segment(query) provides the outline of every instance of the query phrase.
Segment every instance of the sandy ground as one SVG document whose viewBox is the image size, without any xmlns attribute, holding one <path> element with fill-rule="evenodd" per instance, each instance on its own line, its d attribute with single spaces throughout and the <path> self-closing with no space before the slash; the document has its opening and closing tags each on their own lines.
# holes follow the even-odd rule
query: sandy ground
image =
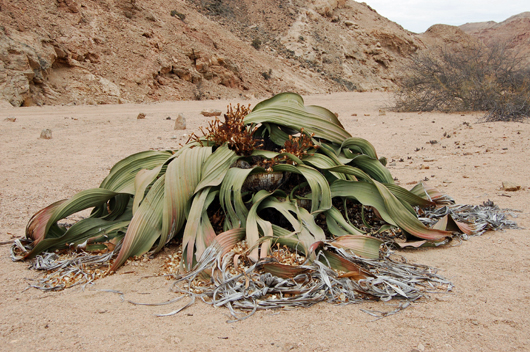
<svg viewBox="0 0 530 352">
<path fill-rule="evenodd" d="M 175 148 L 209 119 L 198 114 L 205 108 L 225 109 L 227 101 L 197 101 L 140 105 L 37 107 L 0 110 L 0 342 L 0 350 L 13 351 L 55 350 L 60 351 L 170 350 L 183 351 L 327 351 L 361 350 L 366 351 L 530 351 L 530 252 L 527 229 L 490 232 L 453 247 L 402 252 L 410 261 L 434 266 L 456 286 L 452 293 L 433 295 L 416 303 L 401 313 L 377 321 L 359 309 L 392 310 L 391 306 L 377 302 L 358 305 L 336 306 L 324 303 L 305 309 L 260 312 L 243 322 L 226 323 L 230 313 L 225 309 L 216 309 L 201 302 L 172 317 L 161 318 L 154 315 L 176 309 L 180 303 L 162 307 L 136 306 L 122 301 L 118 295 L 100 290 L 112 289 L 124 292 L 127 299 L 155 303 L 174 297 L 169 291 L 170 282 L 162 278 L 142 278 L 160 270 L 164 255 L 139 266 L 127 265 L 116 274 L 98 281 L 83 291 L 79 288 L 50 293 L 28 288 L 28 280 L 39 276 L 23 263 L 11 261 L 7 242 L 24 234 L 25 225 L 33 213 L 54 201 L 68 197 L 81 190 L 98 186 L 113 164 L 132 153 L 152 148 Z M 391 172 L 404 186 L 428 178 L 430 184 L 438 187 L 462 204 L 479 204 L 489 199 L 502 207 L 520 211 L 516 220 L 521 227 L 530 228 L 530 200 L 529 193 L 530 123 L 477 123 L 480 114 L 388 113 L 381 117 L 378 112 L 390 104 L 391 95 L 384 93 L 345 93 L 306 97 L 306 103 L 322 105 L 337 113 L 349 132 L 372 142 L 380 155 L 389 158 Z M 179 112 L 187 117 L 188 131 L 173 131 L 174 120 Z M 503 181 L 511 181 L 522 185 L 521 191 L 507 192 L 500 189 Z M 52 140 L 38 139 L 44 128 L 53 130 Z M 146 119 L 137 121 L 138 112 L 146 112 Z M 17 117 L 15 122 L 4 121 L 8 117 Z"/>
</svg>

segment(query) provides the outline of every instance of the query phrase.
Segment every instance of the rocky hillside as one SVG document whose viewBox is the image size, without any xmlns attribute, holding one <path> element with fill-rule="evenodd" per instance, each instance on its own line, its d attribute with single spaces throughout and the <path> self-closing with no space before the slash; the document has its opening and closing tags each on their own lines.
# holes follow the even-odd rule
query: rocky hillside
<svg viewBox="0 0 530 352">
<path fill-rule="evenodd" d="M 277 92 L 289 90 L 304 93 L 323 93 L 335 91 L 383 89 L 392 87 L 397 65 L 418 48 L 418 42 L 411 33 L 382 17 L 365 4 L 344 0 L 286 1 L 280 0 L 235 0 L 231 1 L 209 0 L 166 1 L 158 0 L 94 0 L 90 1 L 68 0 L 3 0 L 0 5 L 0 97 L 14 106 L 53 104 L 97 104 L 127 102 L 150 102 L 162 100 L 229 98 L 243 96 L 267 96 Z"/>
<path fill-rule="evenodd" d="M 530 65 L 530 12 L 523 12 L 523 13 L 513 16 L 504 21 L 499 23 L 492 21 L 476 23 L 468 23 L 459 27 L 467 34 L 487 43 L 499 43 L 506 44 L 508 48 L 518 51 L 520 56 L 526 58 L 526 62 Z"/>
<path fill-rule="evenodd" d="M 303 94 L 353 90 L 392 89 L 401 65 L 407 62 L 409 55 L 434 43 L 454 40 L 454 30 L 463 36 L 469 36 L 457 27 L 434 27 L 422 35 L 416 35 L 383 17 L 367 5 L 350 0 L 233 0 L 229 1 L 217 0 L 0 0 L 0 105 L 25 106 L 51 104 L 95 104 L 245 97 L 263 97 L 283 91 L 295 91 Z"/>
</svg>

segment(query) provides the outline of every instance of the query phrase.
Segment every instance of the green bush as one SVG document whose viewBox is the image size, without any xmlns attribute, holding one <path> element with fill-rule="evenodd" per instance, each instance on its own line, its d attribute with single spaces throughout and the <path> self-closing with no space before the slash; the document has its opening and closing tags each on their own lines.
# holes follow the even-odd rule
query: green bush
<svg viewBox="0 0 530 352">
<path fill-rule="evenodd" d="M 502 45 L 468 44 L 464 46 L 451 46 L 421 52 L 413 57 L 411 63 L 405 68 L 403 76 L 397 80 L 398 88 L 396 94 L 396 109 L 400 111 L 487 111 L 486 120 L 517 120 L 530 115 L 530 68 L 517 53 Z"/>
</svg>

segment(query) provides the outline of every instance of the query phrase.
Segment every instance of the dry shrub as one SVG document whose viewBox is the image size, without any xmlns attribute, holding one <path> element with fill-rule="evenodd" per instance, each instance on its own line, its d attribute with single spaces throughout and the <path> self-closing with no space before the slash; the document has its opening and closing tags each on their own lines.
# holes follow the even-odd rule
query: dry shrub
<svg viewBox="0 0 530 352">
<path fill-rule="evenodd" d="M 519 120 L 530 115 L 530 66 L 524 64 L 524 59 L 513 50 L 509 50 L 505 45 L 495 44 L 486 45 L 482 44 L 468 44 L 457 46 L 449 46 L 437 49 L 427 50 L 413 56 L 410 64 L 406 66 L 403 76 L 398 80 L 398 89 L 396 93 L 396 111 L 441 111 L 445 112 L 462 111 L 487 111 L 485 119 L 489 121 L 508 121 Z"/>
</svg>

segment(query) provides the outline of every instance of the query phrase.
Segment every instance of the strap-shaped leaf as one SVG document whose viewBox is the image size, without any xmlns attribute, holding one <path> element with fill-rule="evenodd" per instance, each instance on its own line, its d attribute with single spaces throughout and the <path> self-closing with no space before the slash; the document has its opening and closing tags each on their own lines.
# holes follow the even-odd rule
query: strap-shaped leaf
<svg viewBox="0 0 530 352">
<path fill-rule="evenodd" d="M 215 240 L 219 245 L 222 249 L 221 256 L 222 257 L 228 253 L 237 243 L 241 241 L 245 238 L 246 230 L 245 228 L 236 228 L 221 233 L 216 236 Z"/>
<path fill-rule="evenodd" d="M 197 186 L 194 193 L 196 194 L 204 188 L 206 187 L 217 186 L 221 183 L 231 165 L 240 158 L 234 151 L 230 150 L 226 144 L 218 148 L 205 160 L 201 170 L 202 177 L 201 182 Z"/>
<path fill-rule="evenodd" d="M 351 137 L 344 140 L 341 145 L 341 149 L 351 149 L 356 151 L 360 151 L 361 153 L 366 155 L 374 159 L 378 159 L 376 151 L 373 145 L 368 141 L 362 138 L 356 137 Z"/>
<path fill-rule="evenodd" d="M 437 229 L 429 229 L 419 221 L 415 215 L 411 214 L 395 196 L 382 184 L 374 180 L 374 183 L 381 195 L 388 213 L 400 228 L 414 236 L 431 241 L 440 241 L 451 235 L 451 232 Z"/>
<path fill-rule="evenodd" d="M 186 266 L 189 270 L 195 264 L 194 259 L 198 260 L 205 248 L 211 244 L 215 238 L 215 233 L 207 215 L 207 209 L 210 204 L 218 193 L 217 191 L 213 191 L 211 187 L 206 187 L 194 196 L 189 213 L 185 228 L 184 227 L 182 251 Z"/>
<path fill-rule="evenodd" d="M 264 125 L 267 131 L 272 142 L 281 147 L 283 147 L 288 140 L 290 135 L 281 128 L 281 126 L 275 124 L 269 123 L 265 123 L 262 125 Z"/>
<path fill-rule="evenodd" d="M 103 181 L 99 187 L 117 192 L 134 194 L 135 189 L 134 184 L 134 180 L 138 172 L 143 169 L 152 169 L 164 163 L 167 159 L 173 155 L 170 151 L 144 151 L 129 156 L 120 161 L 112 167 L 107 177 Z"/>
<path fill-rule="evenodd" d="M 72 245 L 78 245 L 91 239 L 97 237 L 119 230 L 125 231 L 130 221 L 131 220 L 121 220 L 109 221 L 97 218 L 86 218 L 76 223 L 64 233 L 61 237 L 55 238 L 47 238 L 40 241 L 25 257 L 26 259 L 30 259 L 43 251 L 57 249 Z"/>
<path fill-rule="evenodd" d="M 70 215 L 86 209 L 104 204 L 109 200 L 119 194 L 105 189 L 96 188 L 83 191 L 66 200 L 59 201 L 37 212 L 30 220 L 26 228 L 26 237 L 33 239 L 36 244 L 45 238 L 52 227 L 60 220 Z"/>
<path fill-rule="evenodd" d="M 349 133 L 343 129 L 333 113 L 326 109 L 322 108 L 305 107 L 302 97 L 294 93 L 282 93 L 262 102 L 255 107 L 252 112 L 245 117 L 245 124 L 251 124 L 270 123 L 291 128 L 299 132 L 303 128 L 305 132 L 310 134 L 314 133 L 315 137 L 325 139 L 340 144 L 345 139 L 351 137 Z"/>
<path fill-rule="evenodd" d="M 332 183 L 331 188 L 332 197 L 345 197 L 355 199 L 364 205 L 371 206 L 377 209 L 383 220 L 392 225 L 397 226 L 394 220 L 388 212 L 380 193 L 373 183 L 354 181 L 348 181 L 338 180 Z"/>
<path fill-rule="evenodd" d="M 385 188 L 386 187 L 399 199 L 406 202 L 412 206 L 429 207 L 434 206 L 435 203 L 419 196 L 410 191 L 407 190 L 397 185 L 393 184 L 385 184 Z"/>
<path fill-rule="evenodd" d="M 253 204 L 248 214 L 246 221 L 246 240 L 248 245 L 252 250 L 248 256 L 252 261 L 257 261 L 259 256 L 259 248 L 256 246 L 259 242 L 260 232 L 260 228 L 264 236 L 272 236 L 272 225 L 269 227 L 270 222 L 264 220 L 259 217 L 257 213 L 261 203 L 273 194 L 264 190 L 259 190 L 254 196 L 252 200 Z"/>
<path fill-rule="evenodd" d="M 338 237 L 348 235 L 364 235 L 364 233 L 360 230 L 346 221 L 338 209 L 334 207 L 325 212 L 326 217 L 326 221 L 328 229 L 334 236 Z"/>
<path fill-rule="evenodd" d="M 320 153 L 314 153 L 313 155 L 309 155 L 303 158 L 304 163 L 309 164 L 309 165 L 321 170 L 326 170 L 330 171 L 332 175 L 339 179 L 345 180 L 349 178 L 344 174 L 339 172 L 331 171 L 329 170 L 343 164 L 338 164 L 332 159 L 325 155 Z"/>
<path fill-rule="evenodd" d="M 356 166 L 364 171 L 368 174 L 374 179 L 380 182 L 390 184 L 394 183 L 393 177 L 387 168 L 377 159 L 375 159 L 367 155 L 359 155 L 352 159 L 350 162 L 351 165 Z"/>
<path fill-rule="evenodd" d="M 286 172 L 290 172 L 300 174 L 306 179 L 311 189 L 311 213 L 317 213 L 325 211 L 331 208 L 331 193 L 327 179 L 317 170 L 306 165 L 299 165 L 295 166 L 288 164 L 278 164 L 273 167 L 273 171 Z"/>
<path fill-rule="evenodd" d="M 359 256 L 370 259 L 379 259 L 379 250 L 381 245 L 383 241 L 377 238 L 369 236 L 363 235 L 345 235 L 338 238 L 330 244 L 333 246 L 343 248 L 350 251 Z"/>
<path fill-rule="evenodd" d="M 267 208 L 273 208 L 278 211 L 289 221 L 295 232 L 297 237 L 306 248 L 307 248 L 316 242 L 325 240 L 325 234 L 321 227 L 316 224 L 314 215 L 310 214 L 306 209 L 297 206 L 296 202 L 290 201 L 281 201 L 273 197 L 271 197 L 264 200 L 260 206 L 260 210 Z"/>
<path fill-rule="evenodd" d="M 160 237 L 162 229 L 162 222 L 164 206 L 164 191 L 165 175 L 162 175 L 153 185 L 143 201 L 135 213 L 129 225 L 123 241 L 122 248 L 109 271 L 116 271 L 130 256 L 139 256 L 149 251 L 155 242 Z"/>
<path fill-rule="evenodd" d="M 221 185 L 220 192 L 220 203 L 227 216 L 226 219 L 229 228 L 237 228 L 242 226 L 246 221 L 248 210 L 245 205 L 242 198 L 242 187 L 246 179 L 255 169 L 250 169 L 230 168 L 228 171 Z M 259 168 L 259 171 L 263 172 L 263 168 Z"/>
<path fill-rule="evenodd" d="M 133 215 L 140 205 L 143 199 L 144 199 L 145 193 L 149 186 L 155 181 L 161 170 L 163 165 L 159 165 L 151 170 L 145 169 L 140 170 L 136 175 L 134 182 L 135 191 L 134 193 L 135 195 L 133 205 Z"/>
<path fill-rule="evenodd" d="M 212 153 L 212 148 L 208 147 L 196 147 L 196 148 L 184 150 L 179 156 L 175 158 L 167 165 L 167 169 L 165 175 L 165 185 L 163 221 L 163 226 L 160 241 L 155 251 L 159 251 L 184 225 L 190 207 L 193 194 L 202 177 L 202 171 L 205 161 Z"/>
</svg>

